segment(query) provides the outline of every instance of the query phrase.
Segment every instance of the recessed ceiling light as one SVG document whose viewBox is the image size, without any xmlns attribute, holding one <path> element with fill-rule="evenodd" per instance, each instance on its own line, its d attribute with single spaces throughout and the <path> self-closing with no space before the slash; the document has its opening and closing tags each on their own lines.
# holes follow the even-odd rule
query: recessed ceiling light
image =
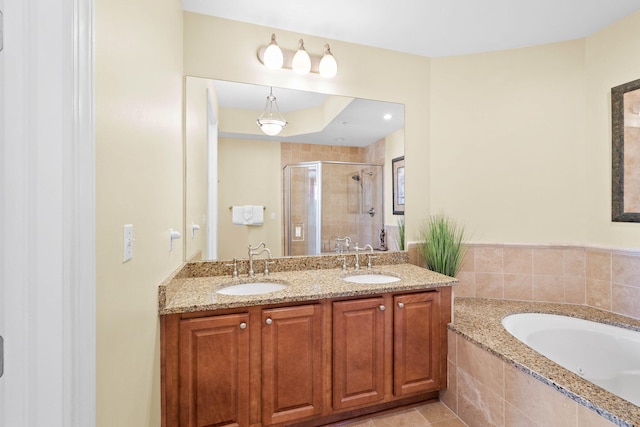
<svg viewBox="0 0 640 427">
<path fill-rule="evenodd" d="M 390 120 L 393 116 L 389 113 L 386 114 L 382 117 L 386 120 Z"/>
</svg>

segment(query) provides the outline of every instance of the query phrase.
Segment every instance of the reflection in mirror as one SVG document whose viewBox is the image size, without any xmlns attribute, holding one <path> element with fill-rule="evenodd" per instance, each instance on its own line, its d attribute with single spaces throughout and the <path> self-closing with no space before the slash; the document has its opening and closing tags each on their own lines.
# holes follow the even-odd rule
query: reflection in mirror
<svg viewBox="0 0 640 427">
<path fill-rule="evenodd" d="M 356 243 L 380 249 L 381 231 L 387 249 L 397 250 L 397 216 L 393 216 L 391 192 L 391 159 L 404 155 L 404 105 L 280 88 L 272 88 L 280 112 L 289 124 L 276 136 L 265 135 L 255 121 L 263 112 L 270 87 L 191 77 L 186 77 L 185 88 L 185 256 L 187 260 L 246 258 L 248 245 L 265 242 L 274 256 L 336 252 L 337 238 L 352 237 L 351 251 Z M 299 184 L 303 187 L 301 205 L 292 211 L 285 202 L 285 192 Z M 295 185 L 285 178 L 294 170 L 306 177 Z M 262 215 L 253 216 L 250 206 L 262 208 Z M 315 165 L 315 173 L 309 169 L 304 165 Z M 309 215 L 315 206 L 317 216 Z"/>
<path fill-rule="evenodd" d="M 640 222 L 640 79 L 612 88 L 612 220 L 618 222 Z"/>
</svg>

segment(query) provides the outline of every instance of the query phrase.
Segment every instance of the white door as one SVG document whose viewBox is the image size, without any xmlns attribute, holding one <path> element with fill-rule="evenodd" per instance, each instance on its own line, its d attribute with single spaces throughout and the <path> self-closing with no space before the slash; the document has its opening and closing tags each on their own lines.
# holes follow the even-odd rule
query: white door
<svg viewBox="0 0 640 427">
<path fill-rule="evenodd" d="M 0 333 L 4 338 L 4 372 L 0 380 L 0 427 L 27 426 L 75 427 L 95 425 L 95 230 L 94 185 L 92 63 L 93 0 L 0 0 L 0 8 L 3 13 L 3 48 L 0 52 Z"/>
</svg>

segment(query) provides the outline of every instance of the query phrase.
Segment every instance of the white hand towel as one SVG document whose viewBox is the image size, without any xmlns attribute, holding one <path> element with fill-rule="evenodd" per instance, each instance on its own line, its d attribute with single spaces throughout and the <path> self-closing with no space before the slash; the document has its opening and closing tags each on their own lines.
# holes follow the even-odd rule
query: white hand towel
<svg viewBox="0 0 640 427">
<path fill-rule="evenodd" d="M 233 206 L 232 209 L 232 223 L 236 225 L 246 225 L 246 221 L 244 216 L 244 212 L 245 212 L 244 206 Z"/>
<path fill-rule="evenodd" d="M 253 223 L 253 206 L 249 205 L 245 205 L 244 207 L 243 205 L 243 211 L 244 225 L 252 225 Z"/>
<path fill-rule="evenodd" d="M 253 211 L 251 225 L 262 225 L 264 221 L 264 206 L 252 206 L 252 213 Z"/>
</svg>

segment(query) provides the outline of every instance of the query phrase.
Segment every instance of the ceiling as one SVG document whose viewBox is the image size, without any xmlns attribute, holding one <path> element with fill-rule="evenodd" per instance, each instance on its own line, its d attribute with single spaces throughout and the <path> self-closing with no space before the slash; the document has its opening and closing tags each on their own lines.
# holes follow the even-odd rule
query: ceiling
<svg viewBox="0 0 640 427">
<path fill-rule="evenodd" d="M 327 0 L 318 1 L 301 0 L 181 0 L 183 10 L 300 33 L 430 57 L 451 56 L 501 50 L 583 38 L 640 9 L 640 0 L 541 0 L 529 1 L 507 0 Z"/>
<path fill-rule="evenodd" d="M 362 99 L 355 99 L 322 129 L 317 132 L 304 134 L 289 135 L 285 132 L 277 136 L 269 136 L 259 133 L 251 134 L 227 133 L 221 130 L 220 136 L 231 138 L 272 140 L 287 142 L 364 147 L 404 127 L 404 105 L 395 103 Z M 257 85 L 215 80 L 214 82 L 218 105 L 223 108 L 233 108 L 255 110 L 256 119 L 264 109 L 269 88 Z M 287 120 L 287 113 L 319 106 L 325 101 L 328 95 L 319 93 L 282 88 L 273 88 L 273 94 L 276 98 L 279 110 Z M 389 119 L 382 118 L 386 114 L 392 115 Z"/>
</svg>

